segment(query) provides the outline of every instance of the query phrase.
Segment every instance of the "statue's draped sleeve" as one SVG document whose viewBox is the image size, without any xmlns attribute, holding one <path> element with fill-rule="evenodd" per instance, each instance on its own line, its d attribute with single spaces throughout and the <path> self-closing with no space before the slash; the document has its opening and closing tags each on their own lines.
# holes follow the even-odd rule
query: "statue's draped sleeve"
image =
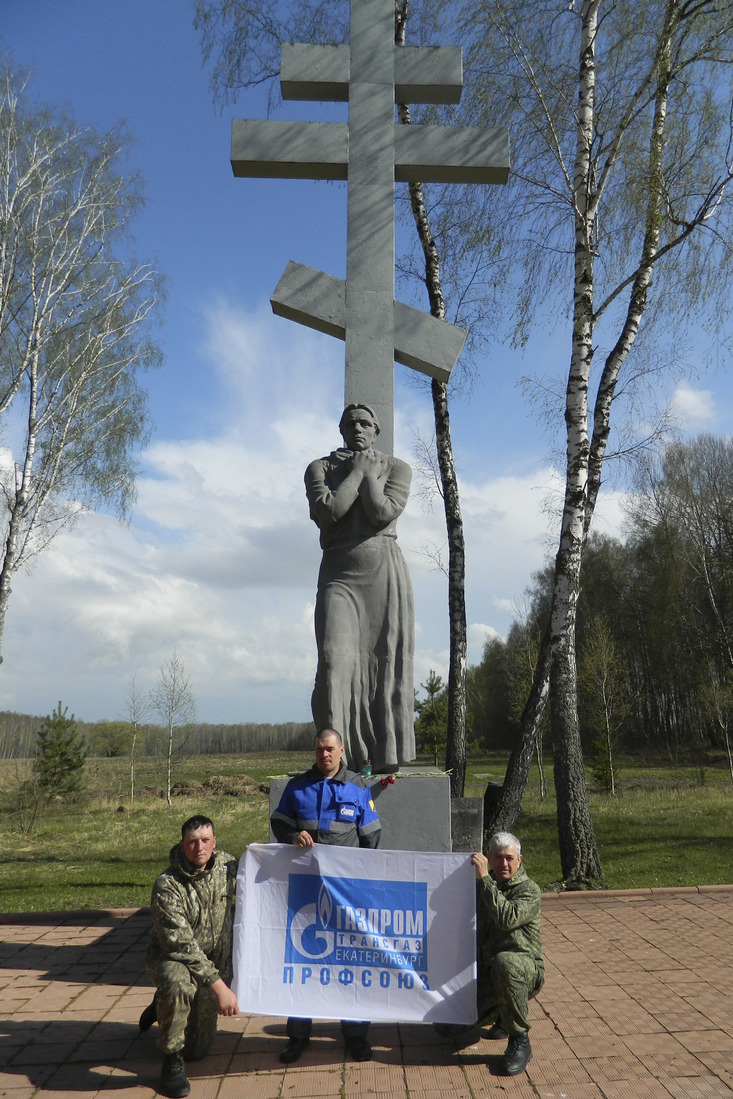
<svg viewBox="0 0 733 1099">
<path fill-rule="evenodd" d="M 305 483 L 311 517 L 321 532 L 321 543 L 324 549 L 331 544 L 360 539 L 377 534 L 395 535 L 395 523 L 405 508 L 409 494 L 411 478 L 411 467 L 400 459 L 388 458 L 378 479 L 376 494 L 365 485 L 361 491 L 354 489 L 348 508 L 342 516 L 344 492 L 349 492 L 349 480 L 351 451 L 335 451 L 331 455 L 312 461 L 306 470 Z"/>
</svg>

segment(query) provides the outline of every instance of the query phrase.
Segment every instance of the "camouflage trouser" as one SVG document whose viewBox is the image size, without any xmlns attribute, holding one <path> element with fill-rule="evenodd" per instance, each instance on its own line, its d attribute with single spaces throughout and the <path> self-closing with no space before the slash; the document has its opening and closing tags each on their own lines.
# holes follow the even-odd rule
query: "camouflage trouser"
<svg viewBox="0 0 733 1099">
<path fill-rule="evenodd" d="M 187 967 L 179 962 L 164 959 L 160 959 L 147 965 L 149 975 L 157 988 L 155 1000 L 159 1032 L 158 1045 L 164 1053 L 182 1051 L 186 1060 L 197 1060 L 206 1056 L 214 1042 L 217 1027 L 218 1007 L 216 998 L 209 988 L 199 985 L 193 980 Z"/>
<path fill-rule="evenodd" d="M 527 955 L 507 951 L 496 954 L 488 966 L 479 961 L 477 997 L 478 1021 L 480 1025 L 497 1022 L 512 1036 L 527 1031 L 530 1027 L 528 1001 L 538 993 L 544 984 L 544 971 Z"/>
</svg>

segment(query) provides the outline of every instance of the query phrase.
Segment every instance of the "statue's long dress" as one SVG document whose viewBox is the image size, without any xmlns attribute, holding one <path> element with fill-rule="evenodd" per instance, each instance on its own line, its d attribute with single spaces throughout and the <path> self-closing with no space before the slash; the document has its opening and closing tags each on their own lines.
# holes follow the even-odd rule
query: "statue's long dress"
<svg viewBox="0 0 733 1099">
<path fill-rule="evenodd" d="M 415 758 L 414 720 L 414 611 L 412 587 L 406 563 L 396 541 L 395 523 L 407 503 L 411 477 L 410 466 L 393 458 L 382 476 L 385 500 L 378 528 L 371 523 L 359 496 L 344 517 L 335 522 L 332 512 L 332 493 L 348 473 L 349 450 L 339 450 L 310 464 L 305 477 L 311 516 L 321 531 L 322 560 L 319 576 L 315 615 L 318 666 L 312 700 L 313 719 L 317 729 L 334 728 L 343 735 L 349 767 L 359 770 L 366 759 L 371 759 L 373 771 L 389 771 Z"/>
</svg>

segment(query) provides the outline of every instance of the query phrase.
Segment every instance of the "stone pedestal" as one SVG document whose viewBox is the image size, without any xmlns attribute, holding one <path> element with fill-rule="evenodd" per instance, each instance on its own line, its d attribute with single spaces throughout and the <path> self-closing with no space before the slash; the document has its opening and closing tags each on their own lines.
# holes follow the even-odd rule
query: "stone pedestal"
<svg viewBox="0 0 733 1099">
<path fill-rule="evenodd" d="M 370 780 L 370 788 L 375 806 L 382 823 L 382 836 L 380 847 L 397 850 L 434 851 L 451 852 L 451 805 L 449 776 L 433 768 L 410 768 L 399 771 L 394 777 L 394 784 L 381 785 L 380 778 Z"/>
</svg>

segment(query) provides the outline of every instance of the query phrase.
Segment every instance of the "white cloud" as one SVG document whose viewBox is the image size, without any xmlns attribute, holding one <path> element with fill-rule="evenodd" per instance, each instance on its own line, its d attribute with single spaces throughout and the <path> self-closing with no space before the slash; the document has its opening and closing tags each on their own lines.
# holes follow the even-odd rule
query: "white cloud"
<svg viewBox="0 0 733 1099">
<path fill-rule="evenodd" d="M 716 417 L 716 403 L 714 393 L 710 390 L 695 390 L 683 382 L 676 388 L 672 401 L 672 406 L 675 416 L 683 430 L 693 432 L 701 430 L 707 425 L 712 424 Z"/>
</svg>

